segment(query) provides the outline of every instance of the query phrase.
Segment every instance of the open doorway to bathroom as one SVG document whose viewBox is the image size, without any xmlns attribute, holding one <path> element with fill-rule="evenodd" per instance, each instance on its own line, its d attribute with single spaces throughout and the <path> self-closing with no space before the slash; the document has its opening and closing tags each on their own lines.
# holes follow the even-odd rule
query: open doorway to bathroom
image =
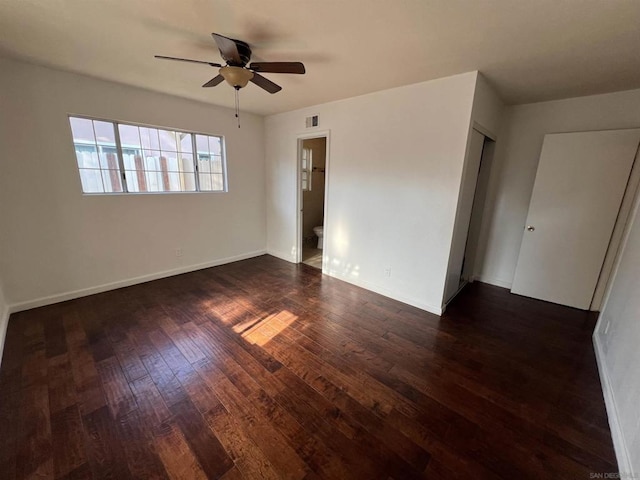
<svg viewBox="0 0 640 480">
<path fill-rule="evenodd" d="M 325 210 L 325 200 L 327 164 L 327 140 L 326 136 L 299 139 L 299 148 L 300 200 L 300 217 L 299 228 L 301 252 L 300 262 L 321 269 L 323 265 Z"/>
</svg>

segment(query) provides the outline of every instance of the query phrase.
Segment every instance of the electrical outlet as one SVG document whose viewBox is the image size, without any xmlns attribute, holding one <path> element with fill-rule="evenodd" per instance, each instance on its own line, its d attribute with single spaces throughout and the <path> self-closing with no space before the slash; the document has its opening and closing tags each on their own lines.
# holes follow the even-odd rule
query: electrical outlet
<svg viewBox="0 0 640 480">
<path fill-rule="evenodd" d="M 176 257 L 181 257 L 183 256 L 183 252 L 182 248 L 176 248 L 175 253 Z"/>
<path fill-rule="evenodd" d="M 384 269 L 384 276 L 387 277 L 391 277 L 391 267 L 388 267 Z"/>
</svg>

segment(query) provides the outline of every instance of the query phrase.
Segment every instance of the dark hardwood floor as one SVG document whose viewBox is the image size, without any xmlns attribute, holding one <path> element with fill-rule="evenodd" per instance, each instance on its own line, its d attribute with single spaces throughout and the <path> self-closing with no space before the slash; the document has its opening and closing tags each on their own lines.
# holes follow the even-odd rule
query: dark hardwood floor
<svg viewBox="0 0 640 480">
<path fill-rule="evenodd" d="M 11 315 L 0 374 L 0 478 L 138 478 L 311 479 L 324 478 L 395 479 L 428 478 L 588 479 L 591 472 L 617 472 L 591 340 L 595 315 L 508 294 L 506 290 L 476 283 L 465 290 L 442 318 L 325 276 L 315 269 L 264 256 Z"/>
</svg>

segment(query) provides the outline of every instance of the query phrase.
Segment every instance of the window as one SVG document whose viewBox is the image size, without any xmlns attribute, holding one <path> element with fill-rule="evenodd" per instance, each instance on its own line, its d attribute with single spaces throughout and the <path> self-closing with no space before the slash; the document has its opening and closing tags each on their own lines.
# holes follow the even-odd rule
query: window
<svg viewBox="0 0 640 480">
<path fill-rule="evenodd" d="M 214 192 L 226 192 L 226 172 L 222 137 L 191 133 L 137 125 L 78 117 L 69 117 L 83 193 L 152 193 L 209 191 Z"/>
<path fill-rule="evenodd" d="M 302 191 L 311 191 L 311 185 L 312 163 L 312 150 L 309 148 L 302 148 L 301 164 L 302 186 Z"/>
</svg>

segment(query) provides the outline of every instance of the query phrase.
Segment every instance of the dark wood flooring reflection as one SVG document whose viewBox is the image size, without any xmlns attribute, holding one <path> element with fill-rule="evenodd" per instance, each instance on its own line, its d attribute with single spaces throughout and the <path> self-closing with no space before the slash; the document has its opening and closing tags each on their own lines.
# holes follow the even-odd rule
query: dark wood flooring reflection
<svg viewBox="0 0 640 480">
<path fill-rule="evenodd" d="M 591 341 L 594 315 L 511 295 L 503 289 L 474 283 L 441 318 L 320 274 L 319 270 L 265 256 L 11 315 L 0 374 L 0 478 L 172 478 L 277 479 L 474 478 L 589 478 L 591 472 L 615 472 L 616 468 Z"/>
</svg>

